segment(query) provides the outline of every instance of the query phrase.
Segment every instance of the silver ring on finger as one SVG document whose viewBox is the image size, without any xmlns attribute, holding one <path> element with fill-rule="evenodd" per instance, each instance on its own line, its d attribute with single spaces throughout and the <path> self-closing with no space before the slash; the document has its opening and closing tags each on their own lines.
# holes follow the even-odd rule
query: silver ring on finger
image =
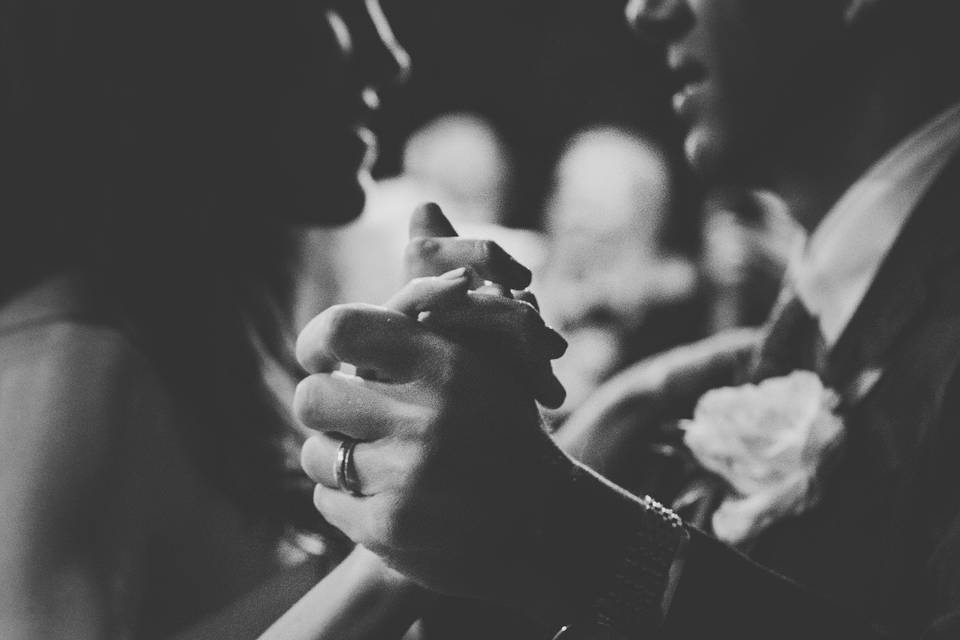
<svg viewBox="0 0 960 640">
<path fill-rule="evenodd" d="M 364 497 L 360 485 L 359 477 L 355 466 L 354 457 L 354 452 L 357 445 L 360 441 L 347 437 L 345 437 L 338 446 L 335 464 L 335 475 L 338 488 L 343 491 L 355 497 Z"/>
</svg>

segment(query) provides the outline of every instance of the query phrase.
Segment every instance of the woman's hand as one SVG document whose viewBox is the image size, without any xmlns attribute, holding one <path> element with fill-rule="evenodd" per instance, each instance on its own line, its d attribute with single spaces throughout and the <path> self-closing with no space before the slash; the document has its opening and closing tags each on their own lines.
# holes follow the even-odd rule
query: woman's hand
<svg viewBox="0 0 960 640">
<path fill-rule="evenodd" d="M 400 574 L 386 566 L 379 557 L 359 545 L 349 556 L 288 611 L 261 636 L 259 640 L 371 640 L 385 638 L 400 638 L 420 615 L 431 598 L 430 594 Z"/>
<path fill-rule="evenodd" d="M 437 204 L 427 203 L 417 208 L 412 214 L 409 226 L 409 242 L 405 254 L 406 279 L 436 276 L 454 269 L 467 267 L 475 274 L 471 288 L 477 289 L 487 283 L 493 283 L 507 291 L 522 291 L 531 284 L 532 273 L 494 242 L 489 240 L 460 238 Z"/>
<path fill-rule="evenodd" d="M 541 428 L 537 406 L 519 371 L 505 368 L 497 358 L 462 346 L 402 312 L 368 305 L 348 305 L 330 308 L 309 324 L 298 340 L 298 360 L 312 375 L 298 385 L 294 409 L 299 420 L 319 433 L 304 444 L 302 466 L 316 483 L 315 504 L 332 524 L 419 582 L 446 593 L 515 601 L 546 589 L 532 562 L 547 485 L 560 484 L 573 464 L 558 451 Z M 337 476 L 338 456 L 344 436 L 358 442 L 353 449 L 352 465 L 361 496 L 343 492 Z M 373 374 L 365 378 L 345 376 L 337 370 L 344 361 Z M 419 281 L 444 289 L 441 278 Z M 435 289 L 422 297 L 436 301 Z"/>
<path fill-rule="evenodd" d="M 410 224 L 410 239 L 405 258 L 406 273 L 410 283 L 384 306 L 420 320 L 430 328 L 471 349 L 493 354 L 518 373 L 518 379 L 532 391 L 539 402 L 549 408 L 559 407 L 564 401 L 565 391 L 553 373 L 550 362 L 564 354 L 567 342 L 543 323 L 535 296 L 524 288 L 530 284 L 531 273 L 494 242 L 460 238 L 436 204 L 426 204 L 414 211 Z M 441 274 L 444 282 L 433 280 Z"/>
<path fill-rule="evenodd" d="M 303 466 L 318 484 L 314 501 L 332 523 L 418 581 L 447 593 L 477 594 L 513 601 L 549 590 L 530 563 L 530 548 L 539 529 L 545 483 L 561 483 L 573 465 L 551 443 L 542 429 L 535 399 L 554 407 L 563 402 L 563 392 L 548 363 L 563 352 L 566 342 L 543 324 L 532 297 L 514 291 L 529 284 L 530 274 L 494 244 L 458 238 L 437 207 L 428 205 L 415 212 L 406 266 L 413 279 L 384 306 L 345 305 L 328 309 L 308 325 L 298 341 L 297 357 L 312 375 L 299 385 L 294 408 L 302 423 L 322 433 L 304 445 Z M 363 498 L 341 493 L 336 464 L 344 437 L 357 440 L 352 463 Z M 355 366 L 359 376 L 344 375 L 340 370 L 343 363 Z"/>
</svg>

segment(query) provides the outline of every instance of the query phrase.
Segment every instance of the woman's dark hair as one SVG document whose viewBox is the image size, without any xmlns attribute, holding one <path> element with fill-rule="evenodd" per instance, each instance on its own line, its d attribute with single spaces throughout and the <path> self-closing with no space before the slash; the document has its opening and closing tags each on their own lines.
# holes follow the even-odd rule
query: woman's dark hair
<svg viewBox="0 0 960 640">
<path fill-rule="evenodd" d="M 297 57 L 288 30 L 293 3 L 274 0 L 0 0 L 0 303 L 49 274 L 71 269 L 91 276 L 164 380 L 183 415 L 182 436 L 208 478 L 254 519 L 285 523 L 313 513 L 306 488 L 289 469 L 287 447 L 293 432 L 286 412 L 263 382 L 264 358 L 294 376 L 298 372 L 291 354 L 291 235 L 277 216 L 283 204 L 271 186 L 268 131 L 262 122 L 277 94 L 271 91 L 281 56 Z"/>
</svg>

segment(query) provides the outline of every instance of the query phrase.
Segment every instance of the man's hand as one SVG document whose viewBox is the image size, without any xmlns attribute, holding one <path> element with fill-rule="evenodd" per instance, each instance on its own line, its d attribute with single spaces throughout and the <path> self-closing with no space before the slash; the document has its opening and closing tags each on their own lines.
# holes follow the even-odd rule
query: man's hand
<svg viewBox="0 0 960 640">
<path fill-rule="evenodd" d="M 515 603 L 549 590 L 534 562 L 536 540 L 542 526 L 541 506 L 550 486 L 558 484 L 574 465 L 557 450 L 541 428 L 535 401 L 513 371 L 505 370 L 492 359 L 458 345 L 401 311 L 361 305 L 332 307 L 312 321 L 300 336 L 297 352 L 301 364 L 312 373 L 297 389 L 294 412 L 305 425 L 321 433 L 307 441 L 302 454 L 303 467 L 316 483 L 315 504 L 332 524 L 409 576 L 438 591 Z M 340 444 L 344 437 L 360 441 L 354 449 L 353 464 L 363 497 L 356 497 L 338 489 L 336 466 Z M 421 293 L 406 300 L 428 299 L 435 303 L 454 298 L 467 283 L 452 277 L 416 281 Z M 342 362 L 373 373 L 372 380 L 346 376 L 335 371 Z M 415 305 L 403 309 L 410 314 L 419 312 Z"/>
<path fill-rule="evenodd" d="M 398 307 L 412 303 L 421 314 L 418 318 L 432 329 L 474 350 L 497 355 L 506 368 L 516 369 L 520 383 L 526 385 L 540 403 L 549 408 L 558 408 L 566 398 L 565 390 L 552 371 L 550 361 L 563 355 L 567 346 L 566 340 L 542 322 L 536 297 L 525 289 L 530 283 L 532 273 L 492 241 L 461 238 L 436 204 L 426 204 L 414 210 L 410 223 L 410 239 L 405 258 L 407 278 L 417 286 L 408 286 L 385 306 L 407 312 Z M 459 272 L 464 269 L 468 279 L 469 296 L 458 300 L 449 297 L 443 305 L 424 299 L 415 303 L 417 296 L 422 297 L 430 277 Z"/>
<path fill-rule="evenodd" d="M 440 592 L 483 597 L 517 605 L 551 593 L 535 549 L 543 532 L 545 496 L 569 476 L 574 464 L 559 452 L 542 430 L 535 400 L 557 407 L 565 396 L 548 363 L 565 351 L 566 342 L 542 323 L 533 296 L 516 290 L 529 284 L 530 273 L 494 243 L 459 238 L 435 204 L 419 208 L 413 216 L 407 266 L 412 280 L 382 308 L 359 305 L 337 306 L 318 316 L 301 334 L 296 355 L 312 375 L 298 386 L 294 408 L 303 424 L 320 432 L 303 447 L 303 467 L 318 484 L 315 503 L 331 523 L 405 573 Z M 362 498 L 342 492 L 337 476 L 338 453 L 345 438 L 359 441 L 351 458 Z M 362 375 L 355 377 L 336 372 L 342 363 L 353 364 Z"/>
<path fill-rule="evenodd" d="M 511 304 L 527 304 L 506 298 L 472 292 L 468 270 L 459 269 L 437 278 L 417 278 L 389 302 L 393 309 L 356 304 L 330 308 L 309 324 L 298 340 L 297 357 L 311 375 L 297 387 L 294 413 L 308 427 L 320 432 L 303 445 L 302 466 L 316 483 L 315 504 L 327 520 L 396 569 L 437 592 L 499 602 L 520 610 L 548 626 L 582 615 L 624 561 L 624 545 L 635 530 L 645 534 L 648 509 L 570 461 L 544 433 L 524 368 L 506 367 L 496 351 L 467 347 L 436 331 L 420 318 L 463 310 L 462 324 L 484 315 L 500 320 L 485 323 L 487 332 L 501 322 L 504 342 L 536 331 L 517 331 Z M 656 597 L 666 570 L 662 568 L 639 581 L 650 611 L 660 615 Z M 529 361 L 550 361 L 550 342 L 530 341 Z M 354 365 L 364 377 L 343 375 L 338 370 L 343 363 Z M 661 559 L 672 550 L 650 554 Z M 527 318 L 539 317 L 530 306 Z"/>
</svg>

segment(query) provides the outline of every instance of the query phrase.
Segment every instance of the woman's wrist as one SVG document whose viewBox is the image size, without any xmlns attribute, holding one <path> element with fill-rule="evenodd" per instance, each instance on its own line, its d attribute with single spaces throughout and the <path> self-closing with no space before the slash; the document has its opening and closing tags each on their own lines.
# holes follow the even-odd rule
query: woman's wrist
<svg viewBox="0 0 960 640">
<path fill-rule="evenodd" d="M 391 601 L 426 605 L 434 598 L 434 594 L 406 576 L 388 566 L 383 559 L 364 547 L 357 545 L 354 550 L 344 562 L 350 564 L 356 572 L 356 576 L 363 576 L 362 580 L 391 595 Z"/>
</svg>

